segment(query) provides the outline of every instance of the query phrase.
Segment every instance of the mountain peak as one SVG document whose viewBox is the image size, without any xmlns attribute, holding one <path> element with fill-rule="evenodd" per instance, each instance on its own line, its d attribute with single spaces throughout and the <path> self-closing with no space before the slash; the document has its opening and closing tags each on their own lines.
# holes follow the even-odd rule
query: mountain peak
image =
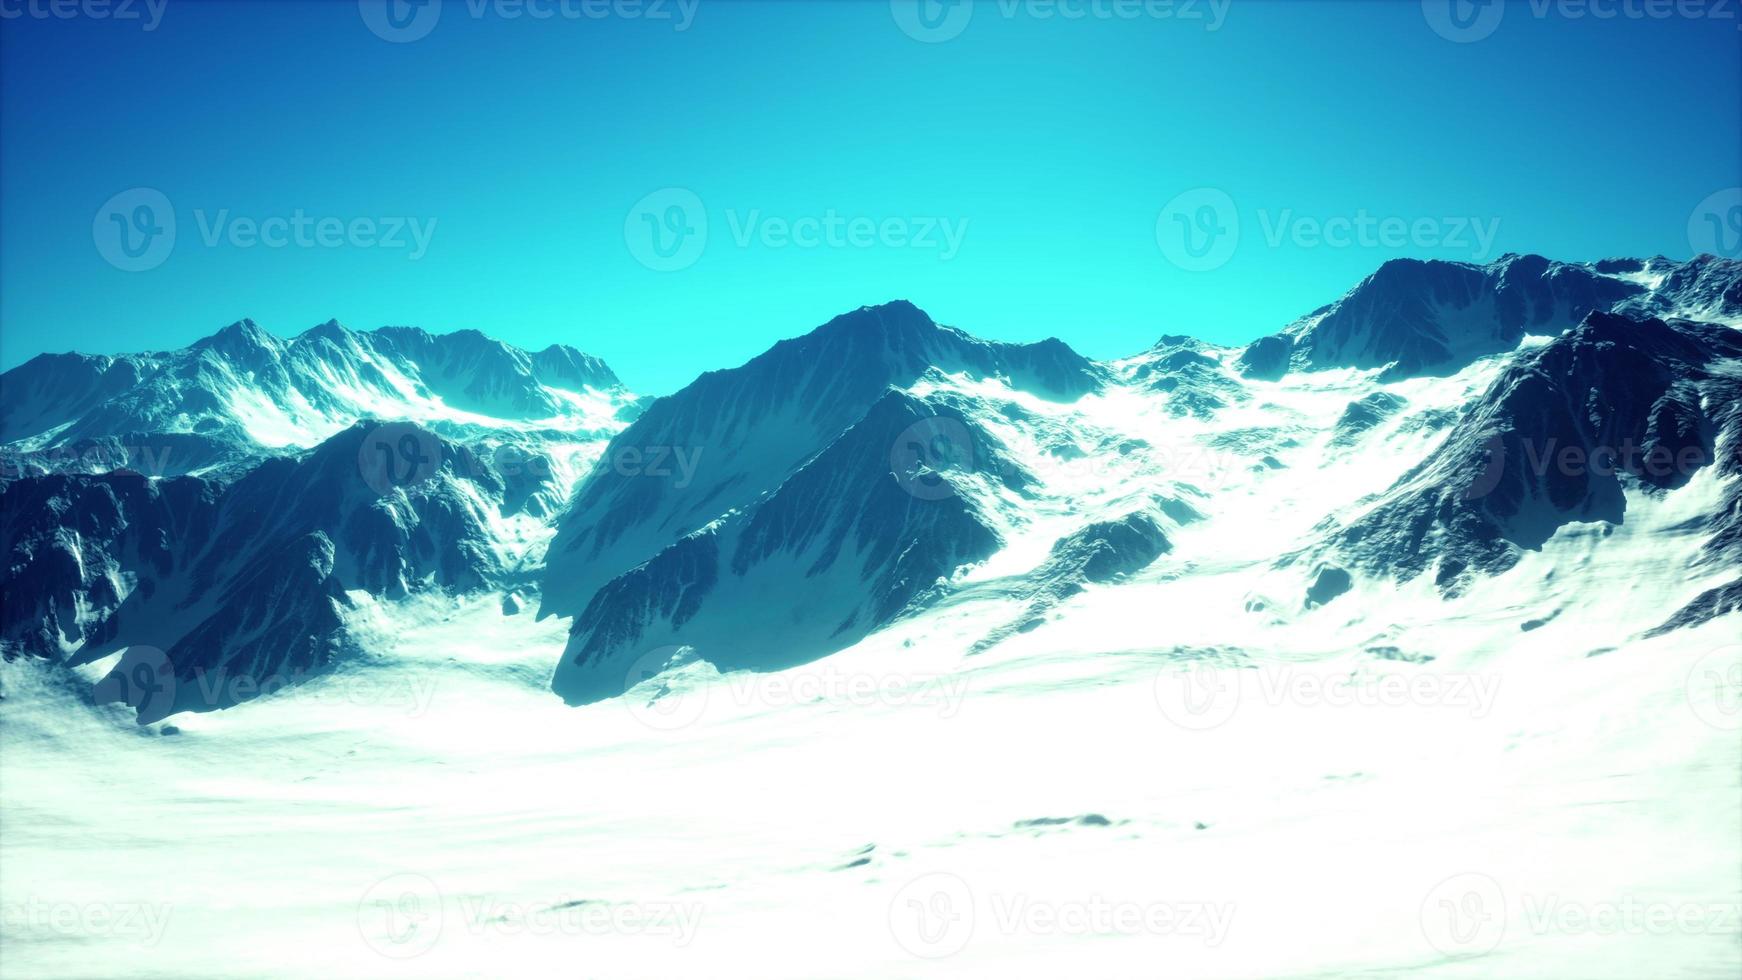
<svg viewBox="0 0 1742 980">
<path fill-rule="evenodd" d="M 262 352 L 275 353 L 282 347 L 282 341 L 263 330 L 253 320 L 245 318 L 220 329 L 216 332 L 195 342 L 190 347 L 195 350 L 210 350 L 223 355 L 233 357 L 250 355 Z"/>
<path fill-rule="evenodd" d="M 862 306 L 855 310 L 836 316 L 815 331 L 819 334 L 884 335 L 920 335 L 935 332 L 939 327 L 925 312 L 907 300 L 894 300 L 883 304 Z"/>
<path fill-rule="evenodd" d="M 195 342 L 193 346 L 209 346 L 215 342 L 225 341 L 246 340 L 259 342 L 270 336 L 251 319 L 243 318 L 224 327 L 210 335 Z"/>
<path fill-rule="evenodd" d="M 294 339 L 300 341 L 310 339 L 346 340 L 352 336 L 353 332 L 342 324 L 335 317 L 308 329 Z"/>
<path fill-rule="evenodd" d="M 622 387 L 622 382 L 603 360 L 569 345 L 553 344 L 531 355 L 534 371 L 541 380 L 563 382 L 572 387 L 591 387 L 602 390 Z"/>
</svg>

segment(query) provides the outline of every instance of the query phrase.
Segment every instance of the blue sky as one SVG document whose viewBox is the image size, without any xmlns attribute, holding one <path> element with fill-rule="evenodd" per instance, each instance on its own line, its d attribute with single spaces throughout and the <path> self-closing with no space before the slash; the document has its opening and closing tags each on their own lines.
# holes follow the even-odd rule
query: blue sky
<svg viewBox="0 0 1742 980">
<path fill-rule="evenodd" d="M 529 1 L 539 19 L 512 0 L 447 0 L 388 22 L 370 3 L 131 2 L 138 19 L 50 16 L 45 0 L 0 0 L 0 198 L 0 364 L 8 368 L 44 350 L 123 351 L 180 346 L 244 316 L 286 336 L 333 317 L 356 328 L 409 323 L 439 332 L 472 327 L 530 348 L 563 341 L 606 358 L 634 389 L 662 394 L 858 305 L 908 297 L 943 321 L 1000 340 L 1059 336 L 1093 357 L 1123 356 L 1177 331 L 1233 344 L 1269 332 L 1337 295 L 1387 258 L 1408 255 L 1479 260 L 1524 250 L 1570 259 L 1656 253 L 1685 258 L 1702 242 L 1702 207 L 1724 221 L 1742 169 L 1742 33 L 1735 15 L 1644 19 L 1537 0 L 1438 21 L 1420 2 L 993 2 L 926 13 L 882 0 L 828 3 Z"/>
</svg>

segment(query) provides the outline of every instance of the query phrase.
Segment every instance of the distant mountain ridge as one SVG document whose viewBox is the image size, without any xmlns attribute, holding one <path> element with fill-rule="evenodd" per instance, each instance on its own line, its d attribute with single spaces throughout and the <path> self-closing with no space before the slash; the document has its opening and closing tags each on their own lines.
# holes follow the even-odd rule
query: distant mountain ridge
<svg viewBox="0 0 1742 980">
<path fill-rule="evenodd" d="M 529 602 L 570 622 L 566 649 L 553 652 L 552 691 L 573 704 L 610 697 L 670 663 L 704 660 L 721 670 L 769 670 L 829 655 L 932 609 L 983 608 L 962 631 L 963 656 L 977 656 L 1060 619 L 1107 590 L 1157 587 L 1243 562 L 1267 582 L 1245 612 L 1274 625 L 1340 608 L 1339 595 L 1431 581 L 1448 603 L 1579 525 L 1621 527 L 1658 501 L 1675 501 L 1688 568 L 1665 568 L 1663 629 L 1695 624 L 1742 607 L 1742 582 L 1727 574 L 1741 546 L 1742 263 L 1710 257 L 1568 263 L 1512 254 L 1487 265 L 1397 259 L 1278 334 L 1232 349 L 1173 334 L 1131 358 L 1095 363 L 1058 340 L 999 344 L 938 323 L 906 300 L 859 308 L 661 399 L 637 400 L 605 365 L 569 346 L 528 353 L 471 331 L 439 336 L 400 326 L 358 333 L 332 321 L 285 341 L 244 320 L 177 352 L 117 356 L 45 355 L 0 376 L 4 578 L 9 604 L 0 631 L 2 655 L 81 665 L 134 646 L 160 648 L 174 679 L 300 677 L 362 652 L 350 621 L 360 603 L 500 594 L 505 616 Z M 1545 470 L 1543 453 L 1571 447 L 1590 457 L 1626 447 L 1687 460 L 1671 473 Z M 141 446 L 174 456 L 166 466 L 140 466 Z M 1271 497 L 1293 502 L 1276 511 L 1251 509 Z"/>
<path fill-rule="evenodd" d="M 1618 312 L 1641 316 L 1681 316 L 1742 325 L 1742 294 L 1735 261 L 1704 255 L 1680 264 L 1664 259 L 1613 259 L 1591 264 L 1555 262 L 1540 256 L 1510 254 L 1486 265 L 1436 260 L 1399 259 L 1388 261 L 1339 300 L 1303 317 L 1279 333 L 1254 342 L 1243 351 L 1239 363 L 1247 377 L 1275 379 L 1287 371 L 1331 368 L 1384 369 L 1387 378 L 1457 370 L 1475 358 L 1514 349 L 1526 334 L 1556 335 L 1579 323 L 1590 312 Z"/>
<path fill-rule="evenodd" d="M 436 336 L 408 326 L 355 332 L 332 320 L 285 341 L 247 320 L 239 321 L 181 350 L 125 355 L 44 354 L 0 375 L 0 443 L 15 454 L 84 448 L 122 437 L 137 445 L 171 443 L 197 452 L 174 472 L 185 472 L 238 451 L 308 448 L 363 418 L 409 418 L 452 432 L 509 425 L 596 434 L 614 429 L 617 412 L 633 410 L 634 400 L 603 361 L 561 344 L 531 353 L 470 330 Z"/>
</svg>

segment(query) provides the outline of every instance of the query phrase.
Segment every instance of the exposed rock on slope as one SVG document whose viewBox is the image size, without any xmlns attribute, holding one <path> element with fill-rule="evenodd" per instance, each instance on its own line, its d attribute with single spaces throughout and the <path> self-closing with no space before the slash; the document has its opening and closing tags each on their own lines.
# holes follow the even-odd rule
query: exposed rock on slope
<svg viewBox="0 0 1742 980">
<path fill-rule="evenodd" d="M 469 450 L 411 426 L 363 423 L 346 430 L 300 458 L 272 458 L 229 486 L 195 476 L 156 480 L 125 472 L 91 476 L 52 475 L 13 480 L 0 493 L 0 539 L 7 561 L 0 583 L 8 597 L 0 624 L 5 654 L 85 662 L 121 648 L 143 645 L 163 650 L 179 684 L 177 708 L 221 707 L 233 701 L 238 679 L 252 690 L 268 679 L 290 680 L 324 666 L 347 647 L 339 614 L 351 589 L 393 599 L 430 588 L 461 592 L 494 588 L 503 572 L 491 531 L 492 511 L 502 506 L 502 481 Z"/>
<path fill-rule="evenodd" d="M 1453 592 L 1470 572 L 1499 573 L 1514 565 L 1521 549 L 1536 549 L 1569 520 L 1621 522 L 1625 517 L 1624 484 L 1656 492 L 1674 490 L 1715 460 L 1719 445 L 1734 447 L 1742 433 L 1734 409 L 1742 334 L 1728 327 L 1595 313 L 1567 334 L 1509 364 L 1477 405 L 1450 432 L 1444 444 L 1399 481 L 1373 509 L 1334 535 L 1334 546 L 1366 570 L 1409 578 L 1432 569 L 1441 587 Z M 1727 521 L 1721 514 L 1712 519 L 1712 533 L 1722 536 Z"/>
<path fill-rule="evenodd" d="M 582 613 L 602 585 L 692 532 L 771 491 L 868 412 L 890 387 L 908 387 L 930 372 L 1003 379 L 1019 390 L 1066 402 L 1100 388 L 1102 371 L 1055 339 L 1025 346 L 987 342 L 937 324 L 910 303 L 899 301 L 846 313 L 798 339 L 783 341 L 739 368 L 707 373 L 676 394 L 656 401 L 606 448 L 603 461 L 578 491 L 551 547 L 540 615 Z"/>
</svg>

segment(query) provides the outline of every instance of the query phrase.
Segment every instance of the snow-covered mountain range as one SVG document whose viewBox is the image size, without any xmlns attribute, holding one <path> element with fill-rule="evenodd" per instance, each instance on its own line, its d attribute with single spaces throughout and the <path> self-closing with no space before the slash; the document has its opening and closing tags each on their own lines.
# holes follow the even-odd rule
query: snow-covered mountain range
<svg viewBox="0 0 1742 980">
<path fill-rule="evenodd" d="M 837 973 L 844 953 L 867 975 L 1123 973 L 1136 961 L 1179 976 L 1733 975 L 1742 817 L 1742 645 L 1742 263 L 1709 257 L 1571 263 L 1510 255 L 1488 265 L 1399 259 L 1274 335 L 1232 348 L 1169 332 L 1133 356 L 1095 362 L 1058 340 L 1023 345 L 981 340 L 901 301 L 859 308 L 660 399 L 635 397 L 602 362 L 567 346 L 531 353 L 476 335 L 322 325 L 288 341 L 243 321 L 179 352 L 41 356 L 0 376 L 0 713 L 6 966 L 35 975 L 110 974 L 119 956 L 147 975 L 534 975 L 586 966 L 605 975 Z M 40 917 L 88 908 L 138 913 L 142 929 L 95 944 Z M 1658 932 L 1578 928 L 1636 905 L 1679 924 Z M 1099 907 L 1138 912 L 1133 928 L 1092 918 Z"/>
<path fill-rule="evenodd" d="M 1190 577 L 1197 563 L 1175 551 L 1176 540 L 1263 533 L 1265 593 L 1242 597 L 1245 614 L 1280 626 L 1356 587 L 1385 588 L 1426 575 L 1448 599 L 1511 568 L 1569 524 L 1623 525 L 1632 501 L 1672 500 L 1689 483 L 1721 482 L 1723 493 L 1679 529 L 1700 539 L 1699 558 L 1662 582 L 1676 600 L 1652 625 L 1700 622 L 1737 606 L 1737 381 L 1742 370 L 1742 270 L 1713 256 L 1574 264 L 1512 254 L 1486 266 L 1411 260 L 1390 261 L 1335 302 L 1241 349 L 1171 335 L 1130 359 L 1093 363 L 1058 340 L 1019 346 L 976 339 L 903 301 L 859 309 L 650 404 L 631 396 L 605 364 L 568 346 L 528 353 L 471 331 L 441 336 L 399 326 L 359 333 L 331 321 L 285 341 L 244 320 L 180 351 L 118 356 L 42 355 L 0 377 L 5 446 L 6 655 L 82 664 L 139 645 L 162 651 L 176 677 L 300 678 L 359 651 L 344 622 L 357 597 L 498 593 L 510 612 L 527 602 L 570 623 L 570 643 L 552 662 L 555 692 L 576 704 L 613 696 L 668 665 L 702 661 L 721 671 L 775 669 L 820 658 L 928 608 L 970 606 L 987 622 L 971 653 L 1065 617 L 1079 592 Z M 1247 496 L 1287 498 L 1330 473 L 1344 473 L 1270 526 L 1235 525 L 1225 504 Z"/>
<path fill-rule="evenodd" d="M 0 400 L 0 437 L 7 465 L 17 472 L 132 469 L 159 477 L 242 466 L 270 451 L 311 448 L 362 418 L 408 420 L 457 437 L 489 435 L 591 441 L 610 437 L 633 414 L 635 401 L 604 362 L 563 344 L 530 353 L 468 330 L 436 337 L 412 327 L 387 327 L 361 333 L 331 320 L 286 341 L 243 319 L 182 350 L 123 355 L 45 354 L 5 373 L 5 395 Z"/>
</svg>

